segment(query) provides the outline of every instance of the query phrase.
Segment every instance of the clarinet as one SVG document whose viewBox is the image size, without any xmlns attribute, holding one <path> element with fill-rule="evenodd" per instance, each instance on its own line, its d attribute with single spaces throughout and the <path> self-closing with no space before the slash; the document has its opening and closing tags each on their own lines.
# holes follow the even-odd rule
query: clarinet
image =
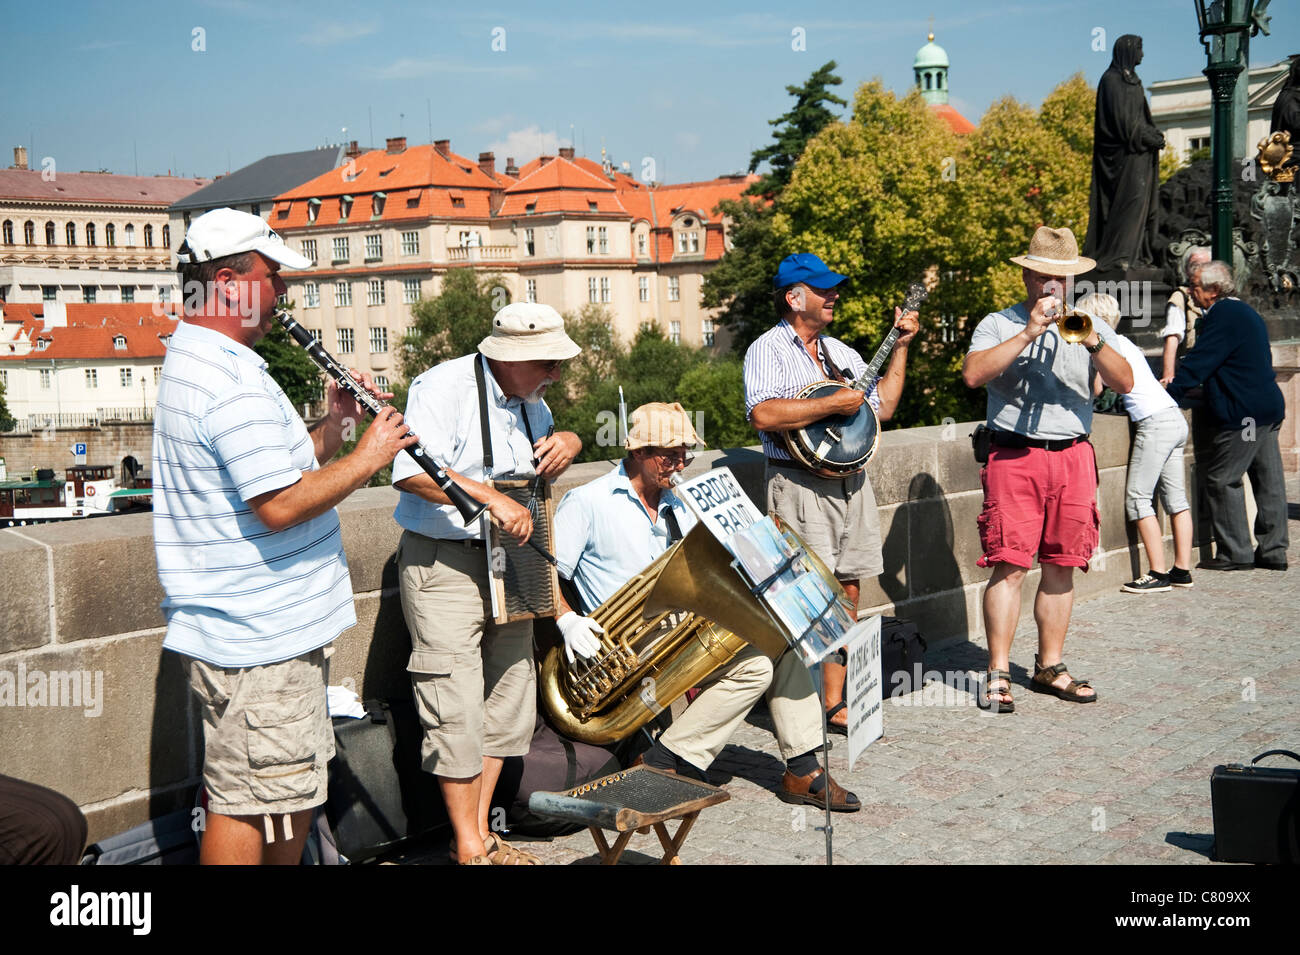
<svg viewBox="0 0 1300 955">
<path fill-rule="evenodd" d="M 292 337 L 308 354 L 319 367 L 337 382 L 338 386 L 350 395 L 374 418 L 386 407 L 357 382 L 346 369 L 333 358 L 310 333 L 286 312 L 277 310 L 275 317 Z M 458 510 L 466 527 L 477 520 L 487 507 L 472 497 L 441 468 L 430 459 L 422 444 L 417 443 L 404 449 L 435 482 Z M 552 564 L 558 566 L 557 559 L 530 536 L 528 543 Z"/>
</svg>

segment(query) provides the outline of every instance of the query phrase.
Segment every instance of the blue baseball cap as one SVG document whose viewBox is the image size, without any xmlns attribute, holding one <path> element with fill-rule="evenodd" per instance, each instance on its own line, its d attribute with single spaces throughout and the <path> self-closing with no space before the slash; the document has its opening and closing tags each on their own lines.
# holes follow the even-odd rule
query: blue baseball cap
<svg viewBox="0 0 1300 955">
<path fill-rule="evenodd" d="M 781 263 L 773 281 L 774 290 L 799 283 L 803 283 L 813 288 L 824 289 L 832 288 L 845 281 L 847 276 L 831 271 L 817 255 L 809 253 L 798 253 L 787 256 Z"/>
</svg>

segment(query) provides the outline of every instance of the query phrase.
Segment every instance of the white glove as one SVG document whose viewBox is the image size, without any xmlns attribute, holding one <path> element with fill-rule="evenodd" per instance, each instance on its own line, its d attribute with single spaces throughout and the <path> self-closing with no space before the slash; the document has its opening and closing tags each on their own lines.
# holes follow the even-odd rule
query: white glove
<svg viewBox="0 0 1300 955">
<path fill-rule="evenodd" d="M 569 663 L 573 663 L 576 655 L 585 659 L 593 657 L 600 652 L 602 645 L 597 635 L 605 632 L 594 620 L 584 616 L 580 616 L 573 611 L 568 611 L 556 621 L 564 642 L 566 655 Z"/>
</svg>

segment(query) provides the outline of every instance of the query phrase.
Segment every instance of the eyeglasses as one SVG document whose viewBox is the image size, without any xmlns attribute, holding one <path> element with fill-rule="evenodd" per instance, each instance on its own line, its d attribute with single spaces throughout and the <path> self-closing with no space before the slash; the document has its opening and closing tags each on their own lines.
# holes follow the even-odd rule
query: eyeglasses
<svg viewBox="0 0 1300 955">
<path fill-rule="evenodd" d="M 656 449 L 651 453 L 669 465 L 675 467 L 687 467 L 693 462 L 694 456 L 681 449 Z"/>
<path fill-rule="evenodd" d="M 546 375 L 550 375 L 563 365 L 564 361 L 563 359 L 558 359 L 556 360 L 544 361 L 538 360 L 538 364 L 540 364 L 544 370 Z"/>
</svg>

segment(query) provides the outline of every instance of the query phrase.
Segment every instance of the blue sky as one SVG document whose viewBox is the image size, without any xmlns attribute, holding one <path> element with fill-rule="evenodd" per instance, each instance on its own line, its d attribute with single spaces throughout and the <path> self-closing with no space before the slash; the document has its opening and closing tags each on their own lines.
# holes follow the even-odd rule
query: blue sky
<svg viewBox="0 0 1300 955">
<path fill-rule="evenodd" d="M 447 137 L 462 156 L 493 148 L 500 168 L 508 154 L 521 161 L 573 139 L 580 153 L 598 157 L 602 146 L 638 173 L 649 156 L 661 182 L 700 179 L 747 168 L 749 154 L 769 140 L 768 120 L 787 110 L 786 84 L 799 83 L 827 59 L 837 60 L 846 100 L 860 83 L 877 76 L 897 91 L 912 84 L 911 64 L 933 14 L 936 39 L 950 54 L 953 104 L 976 123 L 989 104 L 1006 93 L 1037 105 L 1054 85 L 1080 69 L 1093 85 L 1109 63 L 1109 44 L 1123 32 L 1144 35 L 1146 58 L 1138 72 L 1145 82 L 1197 74 L 1205 64 L 1191 0 L 1048 0 L 1002 3 L 969 0 L 743 3 L 625 0 L 621 3 L 359 3 L 252 0 L 29 4 L 4 0 L 0 54 L 5 64 L 5 95 L 0 103 L 1 167 L 10 163 L 14 144 L 31 147 L 33 167 L 50 155 L 62 171 L 105 168 L 117 173 L 216 175 L 270 154 L 350 139 L 382 145 L 384 137 L 404 134 L 413 143 Z M 1274 1 L 1272 35 L 1252 41 L 1252 63 L 1261 66 L 1300 51 L 1300 3 Z M 1106 52 L 1092 50 L 1097 29 L 1105 31 Z M 802 29 L 806 50 L 792 50 L 795 29 Z"/>
</svg>

